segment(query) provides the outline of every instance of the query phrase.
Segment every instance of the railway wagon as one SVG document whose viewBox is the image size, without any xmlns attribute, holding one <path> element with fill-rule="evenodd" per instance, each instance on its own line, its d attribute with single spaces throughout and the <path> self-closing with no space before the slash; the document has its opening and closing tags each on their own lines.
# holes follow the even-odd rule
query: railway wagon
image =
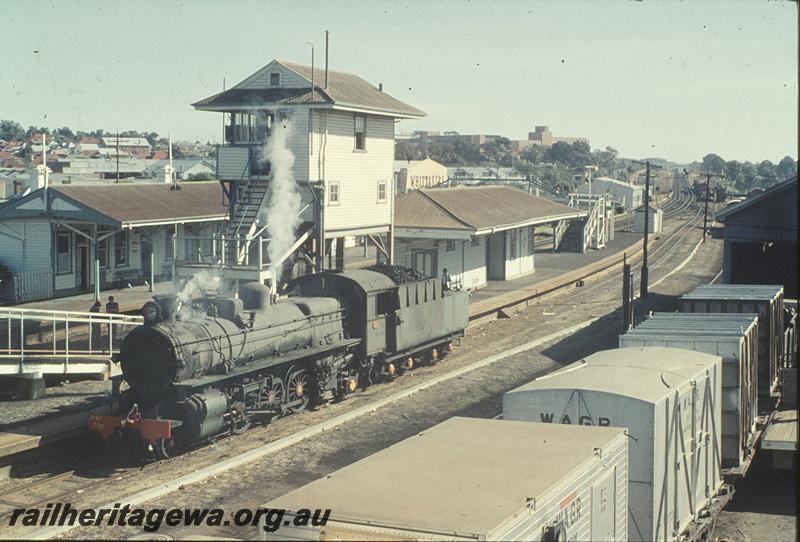
<svg viewBox="0 0 800 542">
<path fill-rule="evenodd" d="M 281 509 L 289 512 L 274 532 L 261 531 L 265 540 L 582 540 L 626 541 L 628 441 L 624 430 L 617 428 L 577 427 L 455 417 L 265 504 L 266 509 Z M 331 509 L 327 525 L 299 527 L 291 525 L 298 510 L 312 508 Z"/>
<path fill-rule="evenodd" d="M 781 361 L 783 352 L 784 334 L 784 288 L 780 285 L 705 284 L 698 287 L 691 292 L 681 297 L 681 311 L 689 313 L 756 313 L 759 317 L 759 331 L 758 380 L 759 394 L 762 399 L 768 399 L 780 386 Z"/>
<path fill-rule="evenodd" d="M 638 347 L 656 346 L 680 348 L 722 356 L 722 464 L 725 475 L 740 476 L 745 474 L 752 458 L 755 444 L 757 423 L 759 419 L 757 384 L 758 319 L 756 314 L 727 314 L 659 313 L 650 317 L 634 329 L 619 337 L 619 347 Z"/>
<path fill-rule="evenodd" d="M 503 419 L 535 422 L 624 427 L 629 438 L 629 488 L 628 535 L 630 540 L 655 541 L 693 539 L 713 526 L 704 518 L 708 512 L 722 506 L 726 500 L 721 473 L 721 411 L 719 407 L 721 390 L 721 357 L 673 348 L 646 347 L 641 349 L 626 348 L 602 351 L 506 393 L 503 398 Z"/>
</svg>

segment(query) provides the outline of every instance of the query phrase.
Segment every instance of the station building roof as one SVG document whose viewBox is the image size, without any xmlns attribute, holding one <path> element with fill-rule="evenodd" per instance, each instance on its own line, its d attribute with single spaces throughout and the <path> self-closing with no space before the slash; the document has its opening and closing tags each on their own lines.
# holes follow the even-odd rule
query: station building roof
<svg viewBox="0 0 800 542">
<path fill-rule="evenodd" d="M 468 238 L 475 235 L 484 235 L 515 228 L 555 222 L 566 219 L 585 217 L 588 212 L 534 196 L 515 188 L 502 186 L 482 186 L 439 189 L 425 189 L 412 191 L 397 197 L 395 208 L 395 227 L 397 237 L 437 237 L 443 235 L 448 238 Z"/>
<path fill-rule="evenodd" d="M 134 183 L 101 185 L 68 186 L 62 185 L 48 187 L 49 210 L 44 203 L 44 189 L 40 188 L 23 197 L 12 200 L 0 207 L 0 221 L 11 219 L 53 219 L 69 222 L 93 223 L 118 228 L 129 228 L 156 225 L 224 220 L 228 208 L 223 202 L 222 187 L 216 182 L 192 182 L 180 184 L 180 190 L 172 190 L 170 184 L 138 184 Z"/>
</svg>

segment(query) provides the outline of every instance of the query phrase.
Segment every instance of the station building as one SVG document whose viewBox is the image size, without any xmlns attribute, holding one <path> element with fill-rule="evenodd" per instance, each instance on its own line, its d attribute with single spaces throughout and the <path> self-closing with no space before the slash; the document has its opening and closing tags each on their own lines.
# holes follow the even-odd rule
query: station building
<svg viewBox="0 0 800 542">
<path fill-rule="evenodd" d="M 728 284 L 784 284 L 786 298 L 796 298 L 798 294 L 797 243 L 798 239 L 797 176 L 770 187 L 765 191 L 738 204 L 729 207 L 716 214 L 716 220 L 724 224 L 723 272 L 722 282 Z"/>
<path fill-rule="evenodd" d="M 615 203 L 622 207 L 628 212 L 639 207 L 644 203 L 643 196 L 644 187 L 628 182 L 622 181 L 608 177 L 600 177 L 592 178 L 591 185 L 586 181 L 577 186 L 576 192 L 583 194 L 589 194 L 591 189 L 591 194 L 596 195 L 605 194 L 611 197 Z"/>
<path fill-rule="evenodd" d="M 396 253 L 395 263 L 413 268 L 430 276 L 441 276 L 445 269 L 455 285 L 472 290 L 485 286 L 489 280 L 507 280 L 535 272 L 535 226 L 544 226 L 554 228 L 559 222 L 585 218 L 588 212 L 530 195 L 518 189 L 501 186 L 485 186 L 470 188 L 431 189 L 412 191 L 397 198 L 395 220 Z"/>
<path fill-rule="evenodd" d="M 150 280 L 151 274 L 156 281 L 172 279 L 175 264 L 185 259 L 213 259 L 214 244 L 209 241 L 223 229 L 227 211 L 220 185 L 215 182 L 183 183 L 178 191 L 168 184 L 60 185 L 37 189 L 25 196 L 14 199 L 0 207 L 0 263 L 9 271 L 11 280 L 2 285 L 2 296 L 16 303 L 61 297 L 92 291 L 97 282 L 100 288 L 121 286 Z"/>
</svg>

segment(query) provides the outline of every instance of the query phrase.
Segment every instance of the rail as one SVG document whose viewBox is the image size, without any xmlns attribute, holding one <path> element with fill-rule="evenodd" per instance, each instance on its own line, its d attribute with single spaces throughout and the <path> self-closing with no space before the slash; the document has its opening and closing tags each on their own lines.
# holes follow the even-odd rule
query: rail
<svg viewBox="0 0 800 542">
<path fill-rule="evenodd" d="M 130 315 L 9 307 L 0 307 L 0 330 L 4 331 L 0 340 L 0 374 L 21 374 L 27 372 L 70 373 L 70 361 L 107 361 L 117 352 L 120 341 L 129 330 L 143 324 L 143 317 Z M 36 371 L 28 366 L 29 362 L 36 365 Z"/>
</svg>

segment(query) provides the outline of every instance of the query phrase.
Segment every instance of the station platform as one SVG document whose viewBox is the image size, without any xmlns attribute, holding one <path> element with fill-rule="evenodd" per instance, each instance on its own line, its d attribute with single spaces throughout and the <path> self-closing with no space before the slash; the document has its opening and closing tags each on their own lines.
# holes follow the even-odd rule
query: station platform
<svg viewBox="0 0 800 542">
<path fill-rule="evenodd" d="M 163 293 L 169 293 L 174 290 L 171 282 L 155 283 L 152 293 L 147 285 L 134 286 L 127 288 L 102 290 L 100 293 L 101 313 L 105 313 L 105 306 L 109 296 L 114 296 L 115 300 L 120 306 L 120 313 L 129 313 L 138 312 L 146 302 L 150 300 L 154 294 Z M 84 312 L 89 311 L 94 302 L 94 292 L 89 292 L 67 297 L 13 305 L 17 308 L 66 311 L 75 311 Z"/>
</svg>

